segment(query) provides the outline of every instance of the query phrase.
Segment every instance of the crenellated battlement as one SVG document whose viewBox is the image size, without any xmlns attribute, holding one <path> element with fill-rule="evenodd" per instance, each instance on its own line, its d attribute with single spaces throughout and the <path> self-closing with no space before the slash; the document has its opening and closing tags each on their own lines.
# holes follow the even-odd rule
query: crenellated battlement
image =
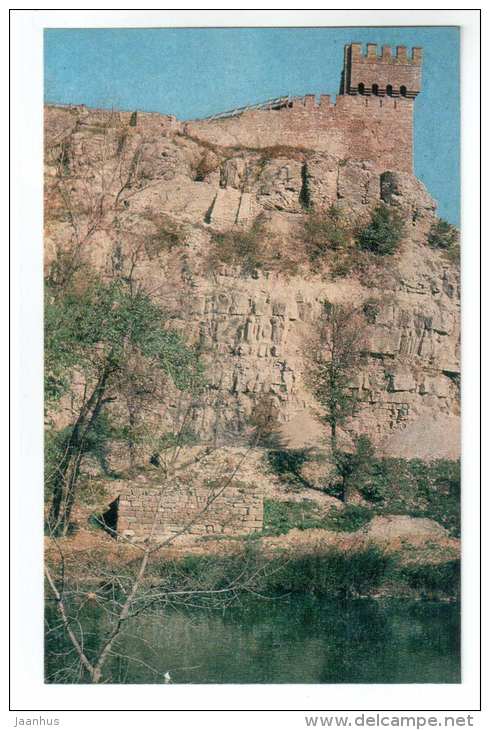
<svg viewBox="0 0 490 730">
<path fill-rule="evenodd" d="M 422 47 L 412 47 L 410 58 L 406 46 L 397 46 L 394 55 L 391 46 L 382 46 L 379 52 L 377 44 L 368 43 L 364 52 L 360 43 L 351 43 L 344 46 L 344 62 L 342 71 L 339 97 L 346 96 L 373 96 L 412 100 L 421 91 Z M 194 122 L 211 122 L 241 116 L 253 111 L 268 112 L 284 112 L 292 109 L 327 110 L 337 105 L 331 102 L 331 95 L 322 93 L 319 97 L 312 93 L 301 96 L 283 96 L 221 112 Z"/>
<path fill-rule="evenodd" d="M 412 56 L 408 58 L 407 48 L 404 46 L 397 46 L 395 55 L 393 55 L 391 46 L 381 46 L 381 53 L 379 53 L 377 44 L 368 43 L 364 54 L 362 51 L 362 44 L 358 43 L 353 43 L 345 45 L 345 50 L 351 50 L 351 55 L 353 60 L 358 63 L 379 63 L 383 64 L 388 63 L 393 65 L 406 64 L 421 66 L 422 62 L 422 49 L 419 47 L 412 48 Z"/>
<path fill-rule="evenodd" d="M 398 46 L 394 54 L 390 46 L 379 48 L 376 44 L 368 43 L 365 53 L 361 43 L 351 43 L 345 47 L 340 93 L 334 101 L 329 94 L 306 94 L 302 96 L 283 96 L 218 114 L 206 119 L 192 121 L 184 124 L 184 132 L 198 139 L 217 145 L 233 147 L 263 148 L 280 145 L 330 153 L 339 159 L 368 160 L 381 170 L 389 169 L 412 172 L 413 160 L 413 101 L 421 88 L 422 48 L 413 48 L 409 54 L 406 47 Z"/>
<path fill-rule="evenodd" d="M 400 96 L 412 99 L 421 91 L 422 48 L 413 47 L 410 58 L 406 46 L 397 46 L 395 56 L 390 46 L 382 46 L 380 53 L 377 44 L 368 43 L 364 54 L 360 43 L 352 43 L 345 46 L 344 51 L 344 64 L 341 85 L 341 94 L 357 95 Z"/>
<path fill-rule="evenodd" d="M 362 99 L 358 94 L 350 96 L 347 102 L 342 95 L 338 95 L 335 102 L 330 94 L 308 94 L 303 96 L 293 97 L 288 105 L 283 106 L 279 111 L 286 113 L 291 111 L 296 112 L 303 112 L 304 110 L 311 112 L 335 114 L 337 108 L 343 109 L 349 104 L 351 109 L 370 109 L 373 113 L 382 108 L 389 109 L 402 109 L 405 100 L 395 95 L 386 97 L 370 100 L 367 98 L 372 94 L 364 94 Z M 356 100 L 352 97 L 358 97 Z"/>
</svg>

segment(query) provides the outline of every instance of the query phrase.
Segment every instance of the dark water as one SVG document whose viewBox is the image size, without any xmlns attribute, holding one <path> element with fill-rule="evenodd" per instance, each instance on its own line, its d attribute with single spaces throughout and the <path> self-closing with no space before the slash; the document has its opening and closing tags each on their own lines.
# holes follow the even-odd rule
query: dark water
<svg viewBox="0 0 490 730">
<path fill-rule="evenodd" d="M 425 602 L 357 600 L 335 601 L 302 595 L 268 601 L 257 599 L 220 613 L 161 611 L 133 619 L 108 667 L 111 682 L 128 683 L 160 683 L 168 670 L 174 683 L 456 683 L 460 681 L 459 626 L 459 605 Z M 104 618 L 93 608 L 85 621 L 86 641 L 97 642 L 104 631 Z M 56 646 L 48 643 L 47 678 L 60 665 L 59 639 Z M 50 651 L 57 651 L 58 657 L 50 656 Z"/>
</svg>

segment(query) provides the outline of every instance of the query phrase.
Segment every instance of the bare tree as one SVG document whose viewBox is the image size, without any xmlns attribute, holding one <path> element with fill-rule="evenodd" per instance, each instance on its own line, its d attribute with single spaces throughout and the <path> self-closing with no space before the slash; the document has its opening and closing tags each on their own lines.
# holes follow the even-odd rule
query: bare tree
<svg viewBox="0 0 490 730">
<path fill-rule="evenodd" d="M 364 335 L 365 321 L 359 309 L 354 307 L 340 304 L 325 303 L 317 333 L 310 342 L 310 353 L 307 358 L 307 382 L 321 408 L 321 418 L 328 425 L 331 453 L 336 464 L 341 454 L 338 445 L 338 431 L 357 411 L 358 401 L 351 383 L 360 370 L 362 354 L 364 349 Z M 343 480 L 343 501 L 348 501 L 347 481 Z"/>
<path fill-rule="evenodd" d="M 180 578 L 177 585 L 171 579 L 148 586 L 147 576 L 149 568 L 161 551 L 170 546 L 181 536 L 189 533 L 194 525 L 207 513 L 233 482 L 250 451 L 260 438 L 260 431 L 255 427 L 250 444 L 236 461 L 233 468 L 219 474 L 217 479 L 211 480 L 208 496 L 202 505 L 181 527 L 179 531 L 163 539 L 157 532 L 162 505 L 180 475 L 185 476 L 192 465 L 203 464 L 214 453 L 219 452 L 219 448 L 206 446 L 191 455 L 185 447 L 185 435 L 193 405 L 183 411 L 179 431 L 170 446 L 160 452 L 157 469 L 160 484 L 157 501 L 153 509 L 153 519 L 146 538 L 142 543 L 119 534 L 119 539 L 138 555 L 129 576 L 116 576 L 117 590 L 104 594 L 89 592 L 83 586 L 69 587 L 63 543 L 53 534 L 52 538 L 58 552 L 58 560 L 50 564 L 46 560 L 45 571 L 47 586 L 56 604 L 59 624 L 47 631 L 65 631 L 70 647 L 60 658 L 61 667 L 53 674 L 53 682 L 59 677 L 77 677 L 95 683 L 104 682 L 104 672 L 110 658 L 120 654 L 119 645 L 129 621 L 155 605 L 174 606 L 227 606 L 242 591 L 256 592 L 257 579 L 271 570 L 267 561 L 243 561 L 239 570 L 224 583 L 221 579 L 214 585 L 205 580 L 202 584 L 187 583 Z M 104 609 L 107 625 L 102 641 L 95 652 L 88 651 L 85 644 L 86 634 L 76 611 L 70 608 L 73 597 L 96 601 Z M 103 571 L 98 573 L 98 578 L 110 578 Z M 129 661 L 135 657 L 125 656 Z M 153 443 L 146 446 L 151 450 Z M 109 576 L 113 582 L 115 575 Z"/>
<path fill-rule="evenodd" d="M 73 154 L 73 138 L 71 133 L 61 139 L 55 138 L 47 148 L 46 157 L 54 163 L 56 174 L 46 187 L 45 212 L 46 223 L 60 215 L 68 225 L 68 231 L 64 231 L 64 237 L 69 237 L 57 251 L 50 272 L 50 280 L 63 288 L 86 262 L 89 245 L 100 231 L 125 239 L 127 208 L 130 198 L 139 194 L 156 183 L 141 177 L 140 166 L 145 143 L 139 135 L 130 133 L 128 128 L 117 124 L 117 119 L 108 119 L 95 135 L 87 135 L 90 145 L 90 154 L 79 156 Z M 138 257 L 144 244 L 144 237 L 133 234 L 131 236 L 131 258 Z"/>
</svg>

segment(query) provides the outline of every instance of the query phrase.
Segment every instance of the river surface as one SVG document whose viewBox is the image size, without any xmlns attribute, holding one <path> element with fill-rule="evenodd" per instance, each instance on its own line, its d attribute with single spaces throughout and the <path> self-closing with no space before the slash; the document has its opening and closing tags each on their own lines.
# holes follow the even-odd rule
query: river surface
<svg viewBox="0 0 490 730">
<path fill-rule="evenodd" d="M 159 611 L 133 618 L 109 665 L 110 681 L 118 683 L 163 683 L 164 673 L 169 672 L 173 683 L 459 683 L 460 679 L 460 609 L 458 604 L 388 600 L 333 600 L 307 595 L 297 595 L 284 599 L 248 599 L 243 605 L 217 612 L 200 610 L 193 612 Z M 103 640 L 104 618 L 93 607 L 85 617 L 86 645 Z M 59 641 L 47 646 L 59 656 L 48 655 L 46 666 L 48 681 L 77 681 L 53 677 L 52 672 L 59 668 L 61 646 Z"/>
</svg>

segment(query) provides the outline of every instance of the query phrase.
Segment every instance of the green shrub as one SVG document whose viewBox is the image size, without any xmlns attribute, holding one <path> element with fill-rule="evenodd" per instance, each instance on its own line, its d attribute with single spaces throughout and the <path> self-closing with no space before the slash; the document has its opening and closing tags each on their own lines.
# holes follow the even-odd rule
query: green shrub
<svg viewBox="0 0 490 730">
<path fill-rule="evenodd" d="M 428 243 L 432 248 L 448 250 L 459 242 L 459 233 L 457 228 L 443 219 L 438 219 L 431 227 L 428 236 Z"/>
<path fill-rule="evenodd" d="M 152 564 L 151 572 L 164 582 L 167 591 L 176 590 L 213 591 L 227 589 L 230 585 L 237 594 L 251 589 L 264 595 L 272 595 L 299 592 L 347 596 L 365 595 L 377 589 L 381 583 L 393 573 L 395 563 L 393 558 L 377 546 L 362 547 L 345 552 L 338 548 L 331 547 L 324 551 L 289 558 L 279 557 L 272 558 L 265 556 L 255 544 L 248 543 L 242 552 L 231 556 L 190 556 Z M 200 601 L 200 595 L 194 595 L 192 603 Z M 213 600 L 212 594 L 208 599 Z"/>
<path fill-rule="evenodd" d="M 421 501 L 425 502 L 424 515 L 436 521 L 446 528 L 452 535 L 459 536 L 460 532 L 461 507 L 460 502 L 460 461 L 440 460 L 427 463 L 416 460 L 411 461 L 411 471 L 417 482 L 417 492 Z"/>
<path fill-rule="evenodd" d="M 342 483 L 338 481 L 333 480 L 325 486 L 324 489 L 324 493 L 341 501 L 342 501 L 344 497 L 344 491 Z"/>
<path fill-rule="evenodd" d="M 444 251 L 448 258 L 454 262 L 458 262 L 460 257 L 459 232 L 455 226 L 442 219 L 438 219 L 430 228 L 427 241 L 429 246 L 432 248 Z"/>
<path fill-rule="evenodd" d="M 433 519 L 446 528 L 453 535 L 458 536 L 460 532 L 460 461 L 438 460 L 427 462 L 417 459 L 410 460 L 390 458 L 378 459 L 373 457 L 369 469 L 365 469 L 356 482 L 356 487 L 363 497 L 375 505 L 378 512 L 396 514 L 406 514 Z"/>
<path fill-rule="evenodd" d="M 409 505 L 415 504 L 417 497 L 417 485 L 411 474 L 409 461 L 402 459 L 385 458 L 381 459 L 373 456 L 369 463 L 365 467 L 360 474 L 354 474 L 353 478 L 357 489 L 363 498 L 380 507 L 397 511 L 397 508 L 402 510 Z"/>
<path fill-rule="evenodd" d="M 360 491 L 360 486 L 369 478 L 375 462 L 374 449 L 369 438 L 364 435 L 360 435 L 355 442 L 355 450 L 352 452 L 346 452 L 336 449 L 333 454 L 337 473 L 341 479 L 341 491 L 343 501 L 347 502 L 353 492 Z"/>
<path fill-rule="evenodd" d="M 334 453 L 337 472 L 342 481 L 336 485 L 339 494 L 331 491 L 334 495 L 348 498 L 350 494 L 357 491 L 366 500 L 371 503 L 377 513 L 406 514 L 416 517 L 426 517 L 436 521 L 447 529 L 453 536 L 458 536 L 460 532 L 460 461 L 438 460 L 428 462 L 417 459 L 408 460 L 399 458 L 377 458 L 368 437 L 362 436 L 357 439 L 355 451 L 350 453 L 338 451 Z"/>
<path fill-rule="evenodd" d="M 407 582 L 410 587 L 428 597 L 437 597 L 441 595 L 456 598 L 460 595 L 460 560 L 453 560 L 445 563 L 437 564 L 410 564 L 402 567 L 400 573 L 403 579 Z"/>
<path fill-rule="evenodd" d="M 325 526 L 315 504 L 309 500 L 303 500 L 299 502 L 266 499 L 264 503 L 263 533 L 277 535 L 284 534 L 295 528 L 302 530 Z"/>
<path fill-rule="evenodd" d="M 355 532 L 364 526 L 372 519 L 374 511 L 364 506 L 349 504 L 342 509 L 332 508 L 327 515 L 323 514 L 314 502 L 306 499 L 299 502 L 274 500 L 270 499 L 264 501 L 264 525 L 263 534 L 272 534 L 277 535 L 284 534 L 293 529 L 305 530 L 314 528 L 331 530 L 341 532 Z"/>
<path fill-rule="evenodd" d="M 299 235 L 300 243 L 304 250 L 304 255 L 311 266 L 318 267 L 321 261 L 326 261 L 332 278 L 340 278 L 354 274 L 365 275 L 379 265 L 379 257 L 394 254 L 401 240 L 404 225 L 402 216 L 396 211 L 383 205 L 373 211 L 371 221 L 364 229 L 357 231 L 355 225 L 348 221 L 337 207 L 331 206 L 327 213 L 310 210 L 304 218 Z"/>
<path fill-rule="evenodd" d="M 192 604 L 205 606 L 207 600 L 214 601 L 213 593 L 217 591 L 224 591 L 232 586 L 235 593 L 251 589 L 261 591 L 267 588 L 264 574 L 264 570 L 270 562 L 269 558 L 260 553 L 259 547 L 251 541 L 247 541 L 243 550 L 236 554 L 227 556 L 205 555 L 189 555 L 182 558 L 166 559 L 154 562 L 150 567 L 150 574 L 159 578 L 161 585 L 165 585 L 166 592 L 180 591 L 186 600 L 186 591 L 193 591 Z M 210 596 L 205 596 L 208 591 Z"/>
<path fill-rule="evenodd" d="M 395 210 L 385 205 L 381 205 L 373 211 L 369 225 L 359 232 L 357 239 L 359 247 L 362 251 L 367 251 L 375 254 L 379 256 L 392 255 L 397 250 L 402 238 L 404 225 L 402 216 Z"/>
<path fill-rule="evenodd" d="M 333 508 L 330 510 L 324 524 L 324 527 L 331 530 L 342 532 L 355 532 L 363 527 L 371 521 L 374 513 L 372 509 L 361 505 L 347 504 L 343 509 Z"/>
</svg>

